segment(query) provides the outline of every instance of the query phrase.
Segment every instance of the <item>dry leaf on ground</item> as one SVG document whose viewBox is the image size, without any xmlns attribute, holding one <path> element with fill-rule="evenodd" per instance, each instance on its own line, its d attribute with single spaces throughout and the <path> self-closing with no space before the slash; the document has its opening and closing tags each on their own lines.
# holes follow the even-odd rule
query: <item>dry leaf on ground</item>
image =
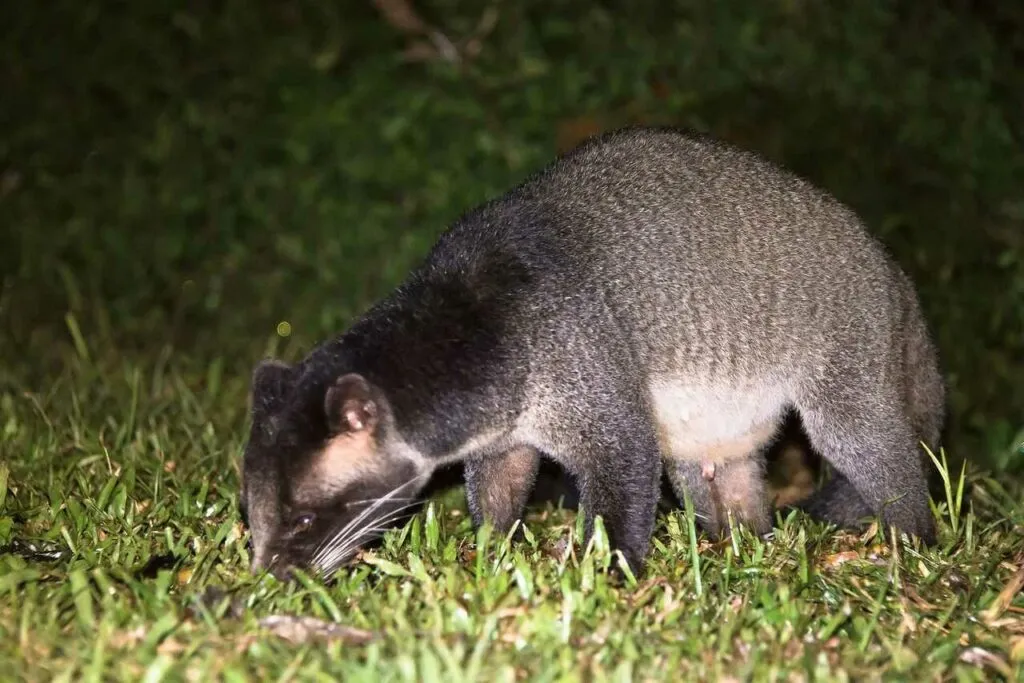
<svg viewBox="0 0 1024 683">
<path fill-rule="evenodd" d="M 357 644 L 363 644 L 376 639 L 376 634 L 365 630 L 334 623 L 311 617 L 280 615 L 273 615 L 261 619 L 259 623 L 260 627 L 268 630 L 277 636 L 296 644 L 304 643 L 314 639 L 333 640 L 341 640 L 348 643 Z"/>
</svg>

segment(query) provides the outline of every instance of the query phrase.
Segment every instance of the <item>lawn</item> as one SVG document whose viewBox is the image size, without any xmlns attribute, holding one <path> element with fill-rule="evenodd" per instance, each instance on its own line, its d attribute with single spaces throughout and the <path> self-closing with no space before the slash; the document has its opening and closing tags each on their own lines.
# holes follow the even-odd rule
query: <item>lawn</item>
<svg viewBox="0 0 1024 683">
<path fill-rule="evenodd" d="M 842 7 L 794 0 L 655 3 L 512 2 L 416 2 L 427 32 L 368 3 L 55 3 L 7 3 L 0 11 L 0 592 L 0 678 L 12 680 L 914 680 L 1024 680 L 1024 205 L 1024 45 L 1024 13 L 1012 7 L 928 9 L 871 0 Z M 329 582 L 305 577 L 288 585 L 248 574 L 245 535 L 238 515 L 239 457 L 246 433 L 248 374 L 266 354 L 296 359 L 315 342 L 338 332 L 401 279 L 459 213 L 506 188 L 588 133 L 634 122 L 683 124 L 757 150 L 826 187 L 861 213 L 918 283 L 949 381 L 951 418 L 945 453 L 949 486 L 935 498 L 941 543 L 926 549 L 879 531 L 840 532 L 793 514 L 766 540 L 743 536 L 716 545 L 698 532 L 685 508 L 662 515 L 646 573 L 620 586 L 608 577 L 606 545 L 580 546 L 576 514 L 549 504 L 533 508 L 519 544 L 472 531 L 460 488 L 440 492 L 421 512 Z M 281 616 L 307 616 L 335 626 L 319 634 L 273 626 Z"/>
</svg>

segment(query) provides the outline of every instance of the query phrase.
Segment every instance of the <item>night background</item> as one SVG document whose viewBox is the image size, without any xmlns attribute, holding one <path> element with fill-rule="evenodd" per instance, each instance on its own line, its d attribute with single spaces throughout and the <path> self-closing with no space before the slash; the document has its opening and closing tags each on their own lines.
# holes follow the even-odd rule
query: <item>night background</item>
<svg viewBox="0 0 1024 683">
<path fill-rule="evenodd" d="M 0 11 L 0 664 L 13 679 L 312 678 L 319 674 L 347 680 L 617 680 L 878 677 L 983 680 L 1020 677 L 1024 652 L 1024 505 L 1024 8 L 977 1 L 828 3 L 803 0 L 603 3 L 574 0 L 475 2 L 63 2 L 6 4 Z M 659 521 L 654 553 L 639 587 L 616 587 L 600 570 L 606 557 L 563 549 L 578 525 L 572 512 L 540 507 L 528 521 L 532 535 L 519 546 L 473 535 L 459 490 L 446 495 L 331 584 L 312 579 L 289 585 L 251 576 L 237 510 L 239 454 L 247 434 L 249 373 L 265 355 L 295 359 L 323 338 L 337 334 L 416 265 L 442 230 L 465 210 L 502 192 L 590 134 L 632 123 L 685 125 L 759 152 L 828 190 L 857 211 L 917 284 L 949 384 L 949 496 L 936 499 L 942 542 L 924 551 L 886 537 L 837 532 L 802 517 L 786 520 L 773 539 L 710 543 L 681 509 Z M 310 616 L 358 629 L 311 640 L 260 631 L 259 618 L 282 614 Z M 964 498 L 956 491 L 966 461 Z"/>
</svg>

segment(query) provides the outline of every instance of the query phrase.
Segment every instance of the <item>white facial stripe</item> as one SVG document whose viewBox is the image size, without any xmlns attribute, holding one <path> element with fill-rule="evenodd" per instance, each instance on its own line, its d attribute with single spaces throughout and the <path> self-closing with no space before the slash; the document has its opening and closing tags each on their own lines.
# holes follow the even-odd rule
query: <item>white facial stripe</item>
<svg viewBox="0 0 1024 683">
<path fill-rule="evenodd" d="M 379 455 L 370 435 L 364 432 L 335 436 L 313 460 L 313 467 L 296 493 L 308 490 L 339 492 L 380 465 L 378 461 Z"/>
</svg>

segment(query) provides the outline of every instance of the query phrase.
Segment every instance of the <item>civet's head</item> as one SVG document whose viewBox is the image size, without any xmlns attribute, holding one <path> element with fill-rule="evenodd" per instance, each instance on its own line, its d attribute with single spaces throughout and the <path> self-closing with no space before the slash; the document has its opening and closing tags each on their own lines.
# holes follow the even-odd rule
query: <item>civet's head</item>
<svg viewBox="0 0 1024 683">
<path fill-rule="evenodd" d="M 254 371 L 252 383 L 252 429 L 243 457 L 241 503 L 243 519 L 251 534 L 252 571 L 267 569 L 282 578 L 293 567 L 329 574 L 352 559 L 362 545 L 376 537 L 411 506 L 428 478 L 421 461 L 399 438 L 389 406 L 382 392 L 359 374 L 349 373 L 323 378 L 304 377 L 297 367 L 274 361 L 262 361 Z"/>
</svg>

